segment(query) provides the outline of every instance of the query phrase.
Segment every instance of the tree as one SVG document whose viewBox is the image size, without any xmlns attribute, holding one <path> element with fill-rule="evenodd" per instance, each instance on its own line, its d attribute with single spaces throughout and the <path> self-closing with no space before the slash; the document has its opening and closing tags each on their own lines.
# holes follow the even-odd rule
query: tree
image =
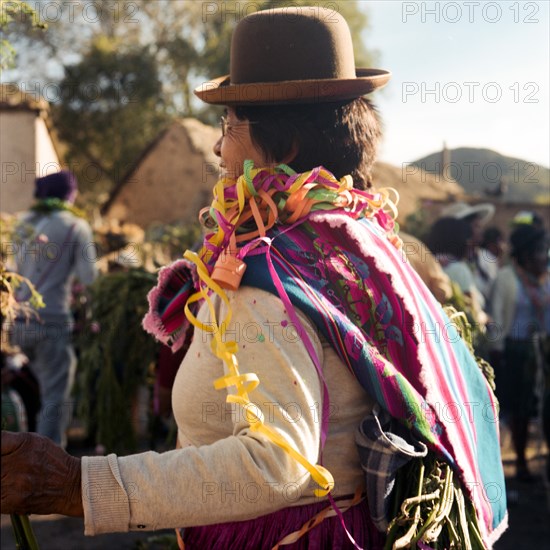
<svg viewBox="0 0 550 550">
<path fill-rule="evenodd" d="M 59 86 L 59 102 L 53 107 L 52 114 L 61 139 L 67 144 L 69 165 L 78 174 L 85 187 L 92 185 L 99 190 L 108 190 L 123 177 L 147 143 L 153 139 L 168 120 L 160 98 L 161 84 L 159 80 L 155 59 L 146 48 L 123 49 L 119 39 L 103 36 L 94 40 L 90 50 L 79 63 L 65 67 L 65 75 Z"/>
<path fill-rule="evenodd" d="M 226 73 L 229 66 L 229 45 L 232 31 L 239 19 L 254 11 L 276 7 L 312 5 L 311 0 L 294 0 L 290 1 L 258 0 L 253 3 L 239 1 L 149 0 L 75 0 L 58 4 L 58 17 L 48 21 L 48 30 L 40 36 L 30 33 L 18 38 L 23 41 L 41 41 L 43 49 L 33 48 L 33 53 L 19 69 L 19 79 L 25 83 L 25 71 L 35 79 L 40 75 L 41 68 L 57 64 L 57 71 L 62 73 L 59 98 L 47 97 L 54 102 L 54 120 L 60 136 L 68 145 L 70 162 L 86 167 L 88 171 L 80 180 L 90 185 L 90 166 L 101 172 L 101 180 L 95 182 L 95 188 L 107 191 L 122 178 L 132 163 L 170 117 L 193 116 L 213 124 L 220 110 L 215 107 L 202 105 L 193 95 L 193 89 L 204 80 Z M 372 57 L 361 39 L 361 33 L 368 25 L 367 15 L 359 8 L 359 2 L 338 0 L 321 4 L 342 14 L 349 22 L 353 34 L 357 66 L 368 66 Z M 76 63 L 68 58 L 68 51 L 79 59 Z M 43 75 L 45 81 L 53 80 Z"/>
<path fill-rule="evenodd" d="M 320 3 L 309 0 L 258 0 L 252 2 L 212 0 L 207 2 L 192 0 L 78 0 L 56 3 L 55 13 L 50 15 L 49 0 L 38 0 L 38 10 L 47 16 L 48 30 L 43 33 L 19 33 L 17 39 L 23 43 L 18 52 L 24 57 L 29 54 L 16 72 L 12 72 L 14 79 L 24 82 L 38 77 L 45 81 L 55 79 L 53 75 L 76 56 L 83 58 L 91 47 L 92 43 L 102 36 L 119 40 L 129 48 L 146 48 L 155 60 L 162 87 L 162 99 L 167 112 L 172 115 L 195 115 L 202 110 L 200 104 L 194 101 L 192 89 L 205 79 L 225 73 L 229 65 L 229 44 L 232 31 L 239 19 L 254 11 L 276 7 L 320 5 L 341 13 L 349 22 L 354 42 L 356 61 L 359 66 L 368 66 L 372 58 L 360 35 L 368 26 L 368 17 L 357 1 L 337 0 Z M 34 48 L 30 56 L 29 41 L 38 41 L 44 46 L 40 49 Z M 50 76 L 43 75 L 44 71 L 49 71 Z"/>
<path fill-rule="evenodd" d="M 30 81 L 43 83 L 59 80 L 63 66 L 84 55 L 90 48 L 93 41 L 100 36 L 106 36 L 110 38 L 123 37 L 127 39 L 131 34 L 131 27 L 127 24 L 133 22 L 135 28 L 139 21 L 132 16 L 137 9 L 136 2 L 125 0 L 72 0 L 56 2 L 49 0 L 33 0 L 31 9 L 29 3 L 18 0 L 2 0 L 2 14 L 14 12 L 18 14 L 10 25 L 2 28 L 9 42 L 17 45 L 17 57 L 8 74 L 3 77 L 15 82 L 25 83 Z M 33 22 L 40 19 L 46 22 L 39 27 L 46 32 L 36 32 L 37 25 L 29 25 L 29 21 Z M 135 39 L 131 44 L 137 45 Z"/>
<path fill-rule="evenodd" d="M 34 9 L 26 2 L 22 0 L 0 0 L 0 29 L 2 32 L 2 37 L 0 40 L 0 69 L 3 70 L 9 69 L 15 65 L 16 52 L 9 39 L 3 37 L 8 34 L 14 27 L 21 26 L 31 29 L 38 29 L 42 30 L 46 29 L 46 25 L 40 22 L 38 15 Z"/>
</svg>

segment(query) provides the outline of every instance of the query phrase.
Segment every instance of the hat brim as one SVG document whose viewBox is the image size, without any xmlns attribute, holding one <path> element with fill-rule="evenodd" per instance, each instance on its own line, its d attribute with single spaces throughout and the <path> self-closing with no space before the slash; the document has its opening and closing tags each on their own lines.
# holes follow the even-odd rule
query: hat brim
<svg viewBox="0 0 550 550">
<path fill-rule="evenodd" d="M 486 223 L 493 217 L 495 212 L 495 207 L 491 204 L 486 203 L 477 205 L 470 206 L 467 212 L 460 217 L 465 218 L 475 215 L 479 217 L 481 223 Z"/>
<path fill-rule="evenodd" d="M 391 77 L 391 72 L 380 69 L 366 69 L 358 68 L 356 72 L 356 78 L 348 79 L 295 80 L 289 81 L 269 82 L 238 84 L 231 84 L 229 75 L 220 77 L 205 83 L 195 89 L 194 94 L 205 103 L 231 106 L 242 105 L 296 104 L 305 103 L 328 102 L 357 98 L 384 86 Z"/>
<path fill-rule="evenodd" d="M 486 223 L 494 216 L 495 210 L 494 204 L 486 203 L 481 203 L 472 206 L 465 203 L 455 203 L 443 209 L 440 214 L 439 218 L 444 218 L 448 217 L 456 219 L 464 219 L 474 215 L 478 216 L 482 223 Z"/>
</svg>

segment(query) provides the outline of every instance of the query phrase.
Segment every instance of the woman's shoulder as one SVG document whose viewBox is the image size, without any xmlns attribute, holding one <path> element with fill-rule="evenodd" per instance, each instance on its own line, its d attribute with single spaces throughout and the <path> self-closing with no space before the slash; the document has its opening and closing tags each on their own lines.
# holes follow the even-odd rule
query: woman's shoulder
<svg viewBox="0 0 550 550">
<path fill-rule="evenodd" d="M 321 334 L 311 319 L 300 310 L 291 305 L 292 311 L 285 305 L 279 296 L 259 288 L 248 286 L 241 286 L 237 291 L 226 291 L 227 302 L 220 295 L 212 294 L 211 301 L 218 325 L 224 320 L 230 311 L 230 324 L 239 325 L 239 329 L 251 332 L 256 329 L 269 334 L 280 335 L 284 340 L 295 341 L 294 332 L 299 334 L 302 328 L 308 333 L 316 346 L 321 346 Z M 212 321 L 208 304 L 204 304 L 199 313 L 199 320 L 208 323 Z M 296 320 L 300 326 L 296 327 Z"/>
</svg>

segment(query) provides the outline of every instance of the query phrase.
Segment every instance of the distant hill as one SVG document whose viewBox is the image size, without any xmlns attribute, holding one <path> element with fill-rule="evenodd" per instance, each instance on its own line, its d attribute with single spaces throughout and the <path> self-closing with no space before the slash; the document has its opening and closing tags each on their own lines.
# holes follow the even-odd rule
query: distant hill
<svg viewBox="0 0 550 550">
<path fill-rule="evenodd" d="M 520 159 L 505 156 L 488 149 L 465 148 L 449 149 L 449 162 L 444 174 L 444 179 L 451 178 L 457 181 L 464 189 L 466 193 L 480 197 L 499 196 L 506 202 L 517 202 L 550 203 L 550 169 L 540 165 Z M 430 173 L 439 173 L 442 162 L 442 152 L 437 152 L 410 163 Z"/>
<path fill-rule="evenodd" d="M 459 184 L 453 180 L 444 180 L 413 166 L 406 166 L 399 167 L 378 161 L 374 164 L 373 177 L 375 188 L 391 187 L 399 193 L 398 212 L 398 222 L 403 225 L 407 217 L 417 211 L 422 201 L 446 202 L 454 200 L 463 200 L 464 191 Z"/>
</svg>

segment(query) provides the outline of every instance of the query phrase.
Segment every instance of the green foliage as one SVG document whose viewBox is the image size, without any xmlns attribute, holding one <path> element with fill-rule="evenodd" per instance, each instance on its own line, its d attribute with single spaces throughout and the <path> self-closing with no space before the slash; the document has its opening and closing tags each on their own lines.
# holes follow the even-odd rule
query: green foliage
<svg viewBox="0 0 550 550">
<path fill-rule="evenodd" d="M 101 276 L 91 287 L 91 307 L 93 314 L 85 329 L 78 337 L 77 346 L 80 351 L 79 374 L 77 385 L 78 416 L 86 422 L 90 435 L 95 435 L 97 442 L 105 446 L 108 451 L 122 453 L 136 451 L 136 437 L 132 422 L 132 410 L 138 387 L 147 383 L 149 370 L 156 361 L 156 342 L 141 328 L 141 321 L 148 308 L 146 295 L 156 282 L 156 276 L 137 267 L 126 272 L 113 273 Z"/>
<path fill-rule="evenodd" d="M 0 266 L 0 302 L 1 318 L 11 322 L 17 316 L 21 316 L 30 317 L 36 314 L 36 310 L 46 307 L 42 297 L 37 291 L 34 285 L 26 278 L 14 272 L 6 271 L 2 263 Z M 28 301 L 20 302 L 15 299 L 15 291 L 22 285 L 26 285 L 30 293 L 30 297 Z"/>
<path fill-rule="evenodd" d="M 451 281 L 452 294 L 445 306 L 448 315 L 455 324 L 459 332 L 478 362 L 484 361 L 475 354 L 477 352 L 482 355 L 487 355 L 488 351 L 488 344 L 485 324 L 479 322 L 477 318 L 478 314 L 473 306 L 472 299 L 464 294 L 456 282 Z M 494 384 L 490 381 L 495 377 L 492 373 L 488 379 L 494 390 Z M 483 371 L 489 373 L 489 370 L 482 368 Z"/>
<path fill-rule="evenodd" d="M 183 252 L 188 249 L 192 249 L 202 237 L 201 229 L 199 224 L 189 224 L 185 225 L 175 224 L 165 224 L 155 223 L 148 228 L 146 233 L 145 240 L 152 250 L 151 256 L 154 262 L 160 267 L 178 258 L 181 258 Z"/>
<path fill-rule="evenodd" d="M 37 200 L 31 208 L 34 212 L 45 214 L 50 214 L 50 213 L 62 210 L 68 211 L 78 217 L 85 218 L 85 213 L 70 203 L 61 199 L 54 197 L 48 197 L 48 198 Z"/>
<path fill-rule="evenodd" d="M 60 136 L 68 145 L 67 160 L 76 173 L 86 191 L 86 182 L 95 184 L 100 190 L 98 183 L 102 183 L 108 189 L 122 179 L 146 144 L 153 139 L 167 122 L 167 117 L 159 100 L 161 88 L 155 60 L 146 48 L 127 49 L 117 40 L 102 36 L 95 41 L 89 51 L 79 63 L 65 67 L 65 76 L 60 83 L 60 101 L 53 110 L 53 117 Z M 97 178 L 89 178 L 92 172 Z"/>
<path fill-rule="evenodd" d="M 0 320 L 11 321 L 17 316 L 24 316 L 29 317 L 36 314 L 36 310 L 45 307 L 42 297 L 36 290 L 33 284 L 26 278 L 12 271 L 14 260 L 10 252 L 20 247 L 22 237 L 19 231 L 25 231 L 32 230 L 31 226 L 21 227 L 16 216 L 3 213 L 0 217 L 0 241 L 3 245 L 0 254 Z M 26 285 L 31 294 L 27 302 L 18 302 L 15 297 L 15 290 L 22 285 Z M 10 269 L 5 268 L 10 263 Z"/>
<path fill-rule="evenodd" d="M 10 516 L 16 544 L 16 550 L 38 550 L 39 547 L 29 519 L 27 515 L 21 515 L 11 514 Z"/>
<path fill-rule="evenodd" d="M 495 373 L 493 367 L 484 359 L 477 354 L 481 351 L 486 351 L 487 345 L 487 340 L 485 331 L 479 329 L 479 324 L 474 322 L 471 317 L 471 310 L 467 304 L 463 301 L 465 297 L 459 289 L 456 283 L 452 283 L 453 287 L 453 297 L 451 298 L 457 306 L 449 304 L 445 305 L 444 309 L 449 318 L 457 329 L 461 337 L 476 360 L 478 366 L 494 392 L 496 388 L 495 379 Z"/>
<path fill-rule="evenodd" d="M 39 18 L 35 10 L 26 2 L 22 0 L 0 0 L 0 30 L 3 36 L 10 28 L 18 24 L 31 28 L 44 30 L 48 27 L 39 21 Z M 0 69 L 3 70 L 14 67 L 16 58 L 16 51 L 8 39 L 2 37 L 0 40 Z"/>
<path fill-rule="evenodd" d="M 462 486 L 448 464 L 436 459 L 432 453 L 428 453 L 426 458 L 413 460 L 398 471 L 396 485 L 396 496 L 394 500 L 394 518 L 388 526 L 386 543 L 384 549 L 401 548 L 418 549 L 421 542 L 436 550 L 468 548 L 475 550 L 485 550 L 480 533 L 476 515 L 471 503 L 464 496 Z"/>
<path fill-rule="evenodd" d="M 5 251 L 2 245 L 2 255 L 0 259 L 0 326 L 6 321 L 10 322 L 18 315 L 30 315 L 32 311 L 44 307 L 42 297 L 29 280 L 20 275 L 7 270 L 4 263 L 8 258 L 4 257 Z M 16 544 L 16 550 L 38 550 L 38 545 L 34 533 L 27 515 L 10 514 L 10 518 Z M 19 417 L 19 406 L 14 403 L 4 382 L 4 376 L 2 376 L 1 409 L 2 430 L 20 431 Z M 4 244 L 15 242 L 17 220 L 15 216 L 4 215 L 0 216 L 0 242 Z M 16 300 L 14 294 L 15 289 L 22 284 L 26 284 L 31 292 L 30 302 L 21 303 Z M 15 349 L 2 337 L 2 354 L 11 354 Z"/>
</svg>

